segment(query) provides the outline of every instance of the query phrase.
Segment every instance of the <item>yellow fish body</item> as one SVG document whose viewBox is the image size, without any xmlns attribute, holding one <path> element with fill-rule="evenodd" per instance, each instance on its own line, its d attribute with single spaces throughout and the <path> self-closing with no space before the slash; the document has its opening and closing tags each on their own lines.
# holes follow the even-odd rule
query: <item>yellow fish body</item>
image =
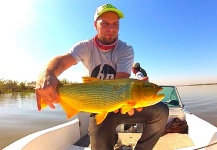
<svg viewBox="0 0 217 150">
<path fill-rule="evenodd" d="M 99 124 L 104 120 L 108 113 L 116 110 L 121 109 L 121 113 L 125 114 L 127 112 L 133 108 L 145 107 L 156 104 L 164 98 L 164 94 L 157 94 L 162 88 L 155 84 L 134 79 L 126 78 L 117 79 L 111 80 L 101 80 L 96 78 L 88 77 L 83 78 L 84 83 L 79 83 L 66 85 L 58 87 L 59 94 L 61 99 L 60 104 L 66 112 L 68 118 L 72 117 L 80 111 L 92 113 L 97 113 L 96 120 L 97 124 Z"/>
</svg>

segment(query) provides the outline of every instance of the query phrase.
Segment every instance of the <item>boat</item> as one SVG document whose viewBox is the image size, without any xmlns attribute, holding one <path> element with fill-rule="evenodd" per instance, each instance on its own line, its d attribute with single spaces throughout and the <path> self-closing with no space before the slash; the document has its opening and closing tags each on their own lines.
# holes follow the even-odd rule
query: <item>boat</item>
<svg viewBox="0 0 217 150">
<path fill-rule="evenodd" d="M 186 133 L 171 132 L 166 134 L 161 137 L 155 146 L 154 150 L 211 150 L 217 150 L 217 127 L 200 118 L 187 110 L 187 108 L 182 102 L 178 92 L 177 87 L 173 86 L 160 86 L 164 89 L 160 93 L 166 94 L 162 101 L 168 105 L 169 111 L 168 124 L 171 124 L 172 121 L 177 118 L 183 122 L 187 123 L 187 127 Z M 88 134 L 89 114 L 84 112 L 80 112 L 75 119 L 63 124 L 52 127 L 26 136 L 18 140 L 4 148 L 3 150 L 91 150 L 90 145 L 88 138 Z M 125 125 L 122 124 L 117 127 L 117 131 L 119 135 L 119 139 L 117 144 L 121 145 L 125 145 L 125 150 L 126 150 L 128 146 L 134 147 L 139 137 L 141 136 L 142 124 L 132 125 L 129 129 L 125 129 Z"/>
</svg>

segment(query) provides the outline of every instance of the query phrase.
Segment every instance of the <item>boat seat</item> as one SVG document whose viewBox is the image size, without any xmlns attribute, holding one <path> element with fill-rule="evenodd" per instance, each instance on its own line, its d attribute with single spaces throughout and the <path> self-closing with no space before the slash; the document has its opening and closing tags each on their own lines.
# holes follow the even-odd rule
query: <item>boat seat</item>
<svg viewBox="0 0 217 150">
<path fill-rule="evenodd" d="M 180 107 L 182 106 L 176 105 L 178 106 L 169 107 L 169 114 L 168 118 L 167 123 L 171 122 L 174 118 L 178 118 L 183 121 L 184 120 L 186 120 L 185 114 L 182 108 Z M 132 133 L 137 132 L 141 133 L 143 128 L 143 124 L 139 123 L 137 124 L 133 124 L 135 125 L 130 126 L 126 129 L 125 125 L 126 126 L 127 125 L 122 124 L 120 125 L 116 128 L 117 132 L 127 132 Z"/>
<path fill-rule="evenodd" d="M 178 118 L 183 121 L 184 120 L 186 120 L 185 114 L 183 110 L 184 109 L 179 106 L 176 107 L 169 107 L 169 114 L 167 123 L 171 122 L 174 118 Z"/>
</svg>

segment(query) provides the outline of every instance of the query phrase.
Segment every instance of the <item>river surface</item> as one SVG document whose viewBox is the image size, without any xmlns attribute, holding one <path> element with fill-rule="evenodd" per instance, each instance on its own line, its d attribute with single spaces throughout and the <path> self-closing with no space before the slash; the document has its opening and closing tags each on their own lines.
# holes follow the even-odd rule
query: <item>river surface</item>
<svg viewBox="0 0 217 150">
<path fill-rule="evenodd" d="M 1 149 L 21 138 L 34 132 L 49 128 L 69 121 L 66 116 L 58 104 L 55 110 L 47 108 L 39 112 L 36 107 L 35 94 L 33 93 L 24 94 L 22 93 L 16 93 L 14 94 L 4 94 L 0 95 L 0 149 Z M 217 85 L 203 85 L 201 86 L 179 86 L 178 90 L 183 103 L 187 106 L 188 110 L 196 115 L 201 118 L 209 122 L 217 127 Z"/>
</svg>

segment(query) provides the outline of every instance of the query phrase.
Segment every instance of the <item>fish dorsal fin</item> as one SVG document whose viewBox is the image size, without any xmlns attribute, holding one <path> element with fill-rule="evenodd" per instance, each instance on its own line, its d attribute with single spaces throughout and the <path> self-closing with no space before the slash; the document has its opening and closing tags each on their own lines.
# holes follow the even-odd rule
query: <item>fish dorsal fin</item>
<svg viewBox="0 0 217 150">
<path fill-rule="evenodd" d="M 100 80 L 100 79 L 93 77 L 82 77 L 83 81 L 83 83 L 87 83 Z"/>
<path fill-rule="evenodd" d="M 97 125 L 101 123 L 102 121 L 103 123 L 103 121 L 106 117 L 108 113 L 109 112 L 102 112 L 100 113 L 95 116 Z"/>
</svg>

